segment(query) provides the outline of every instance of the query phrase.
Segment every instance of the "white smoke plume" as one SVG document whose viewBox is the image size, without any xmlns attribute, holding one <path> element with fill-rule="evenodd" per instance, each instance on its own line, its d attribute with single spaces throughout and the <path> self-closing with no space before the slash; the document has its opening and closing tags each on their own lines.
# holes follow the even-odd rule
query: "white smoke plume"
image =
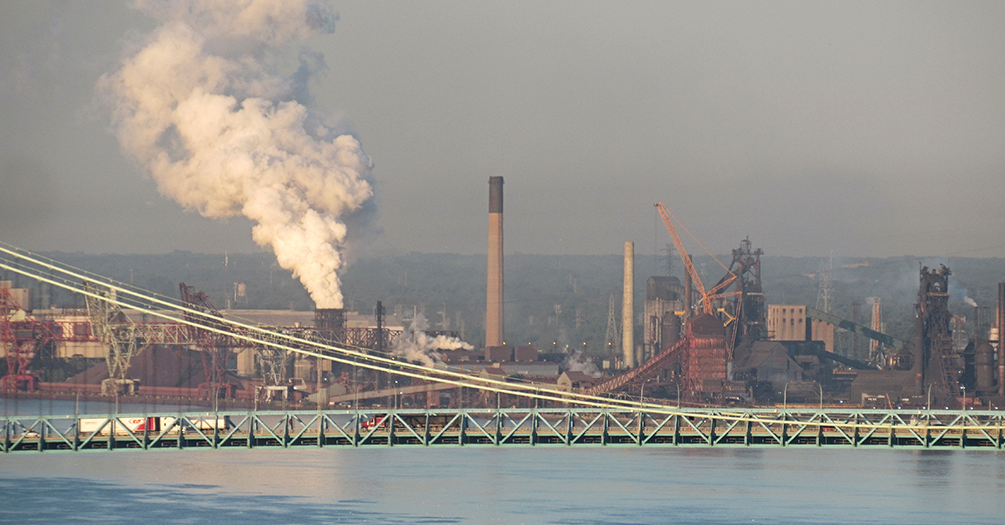
<svg viewBox="0 0 1005 525">
<path fill-rule="evenodd" d="M 425 333 L 429 326 L 427 320 L 421 315 L 417 315 L 408 330 L 401 333 L 394 341 L 391 351 L 393 355 L 401 356 L 410 361 L 420 363 L 428 367 L 433 367 L 437 362 L 442 362 L 441 355 L 437 350 L 474 350 L 473 346 L 457 338 L 441 335 L 433 337 Z"/>
<path fill-rule="evenodd" d="M 597 367 L 593 359 L 581 350 L 577 350 L 564 360 L 562 367 L 568 371 L 575 371 L 582 372 L 587 375 L 595 378 L 601 375 L 600 371 Z"/>
<path fill-rule="evenodd" d="M 977 307 L 978 305 L 974 299 L 970 297 L 968 289 L 954 280 L 950 280 L 949 285 L 950 300 L 954 301 L 958 300 L 971 307 Z"/>
<path fill-rule="evenodd" d="M 300 52 L 300 67 L 295 73 L 283 75 L 284 53 L 313 34 L 333 32 L 337 17 L 327 4 L 310 0 L 139 0 L 135 5 L 161 23 L 136 52 L 124 59 L 120 70 L 101 79 L 98 89 L 111 99 L 114 126 L 122 149 L 152 176 L 162 194 L 207 217 L 219 219 L 242 215 L 254 221 L 253 238 L 258 245 L 271 247 L 280 265 L 298 276 L 319 308 L 341 308 L 343 300 L 337 271 L 343 266 L 342 248 L 347 239 L 346 216 L 360 209 L 373 193 L 369 180 L 372 163 L 355 137 L 335 132 L 305 106 L 309 100 L 305 86 L 311 72 L 324 66 L 319 53 Z"/>
</svg>

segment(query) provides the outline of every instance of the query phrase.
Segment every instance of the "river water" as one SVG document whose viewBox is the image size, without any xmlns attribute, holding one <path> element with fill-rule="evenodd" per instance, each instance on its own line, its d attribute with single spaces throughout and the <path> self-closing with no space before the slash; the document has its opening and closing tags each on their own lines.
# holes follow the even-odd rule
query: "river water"
<svg viewBox="0 0 1005 525">
<path fill-rule="evenodd" d="M 880 523 L 925 524 L 1005 522 L 1005 454 L 998 452 L 823 449 L 595 448 L 420 448 L 400 447 L 372 449 L 214 450 L 16 454 L 0 457 L 0 523 L 211 523 L 220 524 L 431 523 L 622 524 L 703 523 Z M 11 412 L 31 413 L 36 407 L 19 406 Z"/>
</svg>

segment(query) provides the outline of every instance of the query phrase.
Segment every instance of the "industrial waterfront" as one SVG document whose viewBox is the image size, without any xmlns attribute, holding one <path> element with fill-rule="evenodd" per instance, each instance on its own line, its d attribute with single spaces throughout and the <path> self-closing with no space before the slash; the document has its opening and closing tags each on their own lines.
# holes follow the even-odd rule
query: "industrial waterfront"
<svg viewBox="0 0 1005 525">
<path fill-rule="evenodd" d="M 999 240 L 1005 133 L 1005 4 L 689 3 L 348 3 L 331 0 L 143 0 L 132 2 L 9 2 L 0 11 L 0 304 L 0 523 L 204 523 L 223 524 L 425 523 L 614 525 L 674 523 L 1001 524 L 1005 489 L 1005 246 Z"/>
<path fill-rule="evenodd" d="M 648 277 L 641 308 L 637 308 L 634 242 L 625 242 L 620 317 L 610 294 L 606 339 L 601 349 L 557 343 L 565 332 L 558 303 L 548 331 L 558 334 L 552 347 L 506 339 L 503 228 L 503 177 L 490 176 L 484 330 L 478 349 L 450 327 L 446 305 L 438 331 L 415 309 L 406 327 L 403 304 L 393 304 L 393 314 L 378 299 L 371 314 L 317 305 L 313 311 L 218 310 L 207 292 L 180 281 L 177 300 L 11 246 L 0 246 L 0 270 L 29 284 L 25 288 L 0 280 L 0 341 L 5 359 L 0 389 L 7 397 L 76 400 L 114 399 L 116 403 L 164 402 L 218 408 L 411 408 L 559 408 L 570 403 L 579 406 L 667 405 L 698 407 L 786 407 L 790 402 L 843 408 L 995 410 L 1005 404 L 1005 306 L 1005 282 L 999 282 L 994 319 L 974 305 L 969 316 L 950 312 L 952 268 L 917 265 L 913 318 L 894 336 L 885 328 L 882 297 L 863 298 L 872 307 L 870 327 L 860 324 L 856 307 L 850 320 L 833 313 L 830 268 L 813 274 L 820 287 L 816 304 L 769 304 L 762 278 L 762 251 L 746 238 L 732 252 L 729 264 L 706 252 L 724 270 L 718 282 L 699 272 L 680 235 L 671 212 L 660 202 L 654 205 L 684 267 L 684 280 L 668 274 Z M 235 282 L 226 302 L 247 300 L 247 283 Z M 50 304 L 55 289 L 72 303 Z M 858 339 L 869 342 L 864 354 Z M 582 325 L 578 308 L 574 324 Z"/>
</svg>

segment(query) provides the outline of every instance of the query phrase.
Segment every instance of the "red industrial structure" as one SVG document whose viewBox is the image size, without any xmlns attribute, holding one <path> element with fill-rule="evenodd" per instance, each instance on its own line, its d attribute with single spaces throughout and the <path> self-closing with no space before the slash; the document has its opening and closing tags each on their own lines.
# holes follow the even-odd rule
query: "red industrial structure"
<svg viewBox="0 0 1005 525">
<path fill-rule="evenodd" d="M 0 341 L 6 356 L 7 374 L 0 378 L 0 390 L 7 392 L 22 390 L 34 390 L 39 377 L 29 371 L 29 364 L 40 347 L 53 339 L 55 328 L 51 323 L 38 322 L 26 314 L 7 288 L 0 288 Z"/>
</svg>

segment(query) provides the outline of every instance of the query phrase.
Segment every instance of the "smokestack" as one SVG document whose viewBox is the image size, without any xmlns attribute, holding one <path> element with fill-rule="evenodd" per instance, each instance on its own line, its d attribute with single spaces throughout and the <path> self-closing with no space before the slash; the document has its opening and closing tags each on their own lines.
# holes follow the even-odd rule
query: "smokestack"
<svg viewBox="0 0 1005 525">
<path fill-rule="evenodd" d="M 502 176 L 491 176 L 489 180 L 489 223 L 486 322 L 486 328 L 485 343 L 486 347 L 503 345 L 504 320 L 503 315 L 503 187 L 504 181 Z"/>
<path fill-rule="evenodd" d="M 1000 282 L 998 293 L 998 313 L 997 317 L 998 329 L 998 392 L 1000 396 L 1005 396 L 1005 282 Z"/>
<path fill-rule="evenodd" d="M 622 331 L 623 337 L 622 346 L 623 356 L 626 368 L 633 368 L 635 365 L 634 352 L 633 328 L 634 324 L 633 319 L 634 306 L 633 302 L 634 296 L 634 244 L 631 240 L 624 244 L 624 278 L 622 324 Z"/>
<path fill-rule="evenodd" d="M 345 324 L 344 320 L 345 318 L 343 309 L 327 308 L 315 308 L 315 327 L 319 329 L 328 330 L 337 330 L 343 328 Z"/>
<path fill-rule="evenodd" d="M 972 329 L 971 339 L 973 339 L 976 346 L 976 341 L 979 336 L 979 307 L 976 305 L 974 305 L 974 313 Z"/>
<path fill-rule="evenodd" d="M 880 297 L 871 297 L 866 299 L 872 306 L 872 320 L 871 325 L 873 331 L 882 332 L 882 302 Z M 872 339 L 870 347 L 870 359 L 874 359 L 878 353 L 880 343 Z"/>
</svg>

